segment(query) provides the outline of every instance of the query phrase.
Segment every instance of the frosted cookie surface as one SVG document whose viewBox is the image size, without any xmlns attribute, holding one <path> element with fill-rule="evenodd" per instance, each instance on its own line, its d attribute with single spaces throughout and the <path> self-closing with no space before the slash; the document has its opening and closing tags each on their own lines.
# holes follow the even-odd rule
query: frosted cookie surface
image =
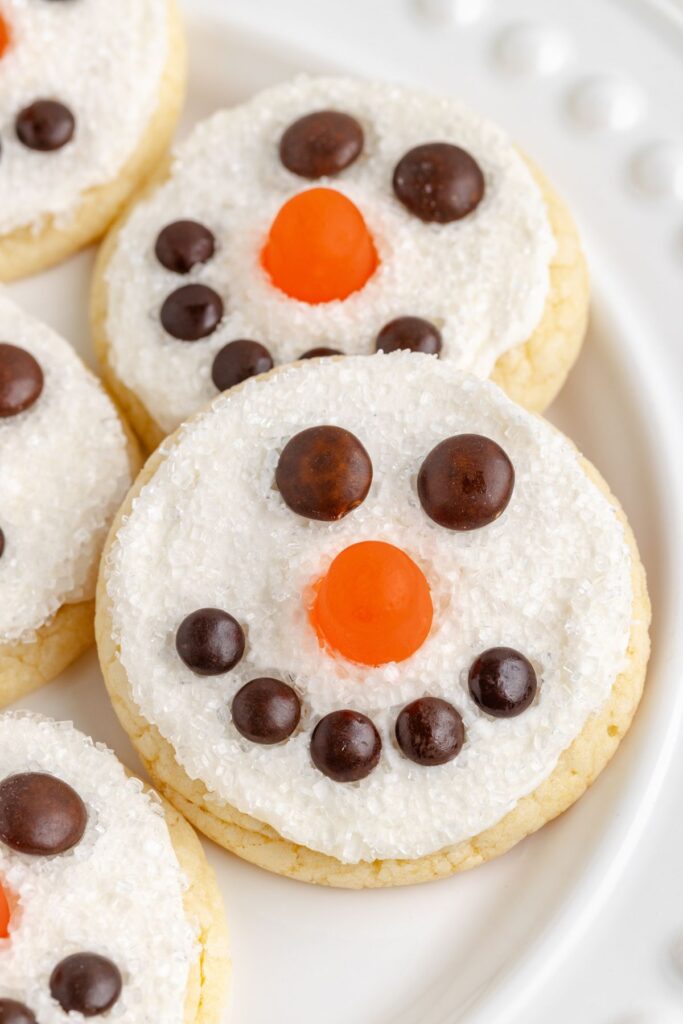
<svg viewBox="0 0 683 1024">
<path fill-rule="evenodd" d="M 562 753 L 608 701 L 616 678 L 627 665 L 632 606 L 632 562 L 623 525 L 607 498 L 589 478 L 574 447 L 548 424 L 513 405 L 498 389 L 432 357 L 400 353 L 289 366 L 219 398 L 172 441 L 120 527 L 107 558 L 105 579 L 113 632 L 135 706 L 171 745 L 177 762 L 191 779 L 200 779 L 211 795 L 275 829 L 285 839 L 345 862 L 421 857 L 489 829 L 552 773 Z"/>
<path fill-rule="evenodd" d="M 75 216 L 86 191 L 114 180 L 141 142 L 158 103 L 164 69 L 169 56 L 169 5 L 167 0 L 121 0 L 113 7 L 109 0 L 54 2 L 50 0 L 0 0 L 0 59 L 0 236 L 29 226 L 38 233 L 49 216 L 66 223 Z"/>
<path fill-rule="evenodd" d="M 132 472 L 129 444 L 116 409 L 97 380 L 87 370 L 67 342 L 0 295 L 0 644 L 30 642 L 63 605 L 82 602 L 93 598 L 97 563 L 108 527 L 129 486 Z"/>
<path fill-rule="evenodd" d="M 0 716 L 0 1017 L 13 1021 L 58 1024 L 102 1015 L 125 1024 L 163 1019 L 164 1024 L 185 1024 L 185 1001 L 190 969 L 199 954 L 197 922 L 188 921 L 182 901 L 189 882 L 180 867 L 159 801 L 144 792 L 140 781 L 128 777 L 113 754 L 89 740 L 70 725 L 23 714 Z"/>
<path fill-rule="evenodd" d="M 250 375 L 321 349 L 360 355 L 401 346 L 432 353 L 478 375 L 488 376 L 501 355 L 525 343 L 539 326 L 554 288 L 550 270 L 558 245 L 542 191 L 527 164 L 502 131 L 452 99 L 433 97 L 399 86 L 344 79 L 299 79 L 266 91 L 244 105 L 214 114 L 177 148 L 167 179 L 142 199 L 105 248 L 96 287 L 97 325 L 104 361 L 116 381 L 136 397 L 162 433 L 170 431 L 217 393 Z"/>
</svg>

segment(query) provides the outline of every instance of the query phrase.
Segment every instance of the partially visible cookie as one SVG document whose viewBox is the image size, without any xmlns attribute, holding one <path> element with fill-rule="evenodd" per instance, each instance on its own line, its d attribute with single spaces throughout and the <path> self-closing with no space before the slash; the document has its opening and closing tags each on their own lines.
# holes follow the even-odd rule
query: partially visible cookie
<svg viewBox="0 0 683 1024">
<path fill-rule="evenodd" d="M 61 1024 L 79 1013 L 86 1017 L 110 1016 L 123 1024 L 139 1024 L 144 1020 L 163 1020 L 164 1024 L 218 1024 L 229 974 L 225 917 L 216 881 L 192 828 L 167 804 L 160 801 L 136 779 L 128 775 L 112 753 L 75 730 L 72 725 L 21 713 L 0 715 L 0 1019 Z M 24 1016 L 2 1016 L 11 1010 Z"/>
<path fill-rule="evenodd" d="M 0 12 L 0 280 L 13 280 L 52 265 L 101 236 L 133 191 L 154 170 L 169 144 L 179 116 L 185 90 L 185 43 L 176 0 L 120 0 L 114 7 L 106 0 L 90 0 L 86 3 L 56 3 L 45 0 L 6 0 Z"/>
<path fill-rule="evenodd" d="M 553 427 L 510 402 L 498 388 L 427 356 L 399 353 L 363 358 L 327 359 L 283 367 L 221 396 L 163 444 L 150 459 L 116 518 L 103 560 L 98 589 L 97 640 L 102 669 L 116 711 L 161 791 L 195 825 L 229 850 L 269 870 L 314 883 L 353 887 L 405 884 L 436 879 L 495 857 L 569 807 L 603 770 L 628 728 L 641 696 L 649 650 L 649 606 L 644 571 L 626 518 L 599 475 Z"/>
<path fill-rule="evenodd" d="M 245 105 L 218 113 L 199 125 L 109 234 L 98 259 L 92 297 L 93 334 L 106 379 L 149 449 L 219 392 L 255 374 L 297 358 L 340 352 L 349 355 L 406 348 L 434 354 L 482 377 L 492 376 L 522 405 L 541 412 L 559 390 L 580 349 L 586 326 L 589 280 L 573 218 L 553 188 L 498 129 L 456 102 L 392 85 L 333 78 L 300 78 L 261 93 Z"/>
<path fill-rule="evenodd" d="M 0 297 L 0 706 L 7 705 L 56 676 L 92 643 L 95 581 L 98 561 L 107 529 L 138 468 L 139 451 L 110 398 L 68 344 L 45 325 L 23 312 L 6 298 Z"/>
</svg>

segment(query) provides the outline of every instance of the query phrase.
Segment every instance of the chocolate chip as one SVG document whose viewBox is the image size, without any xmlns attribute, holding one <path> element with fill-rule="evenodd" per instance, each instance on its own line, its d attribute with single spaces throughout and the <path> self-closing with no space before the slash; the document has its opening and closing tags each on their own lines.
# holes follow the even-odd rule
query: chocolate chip
<svg viewBox="0 0 683 1024">
<path fill-rule="evenodd" d="M 87 822 L 87 812 L 84 803 L 72 787 L 55 776 L 39 772 L 28 772 L 10 776 L 0 783 L 0 841 L 17 852 L 37 856 L 48 856 L 66 852 L 79 843 L 83 836 Z"/>
<path fill-rule="evenodd" d="M 59 150 L 72 140 L 75 130 L 75 118 L 69 108 L 56 100 L 40 99 L 20 111 L 15 122 L 15 127 L 18 138 L 25 146 L 33 150 L 44 152 Z"/>
<path fill-rule="evenodd" d="M 339 427 L 326 425 L 307 429 L 294 436 L 287 444 L 281 453 L 276 471 L 276 484 L 287 506 L 299 516 L 322 521 L 336 521 L 346 516 L 363 502 L 371 485 L 373 473 L 370 457 L 361 443 L 351 432 Z"/>
<path fill-rule="evenodd" d="M 222 320 L 224 309 L 222 299 L 213 289 L 201 284 L 192 284 L 184 286 L 170 294 L 162 305 L 160 317 L 164 329 L 175 338 L 185 341 L 195 341 L 205 338 L 214 332 Z"/>
<path fill-rule="evenodd" d="M 303 116 L 288 127 L 281 138 L 279 151 L 281 161 L 288 170 L 304 178 L 313 179 L 338 173 L 354 162 L 362 151 L 364 142 L 363 129 L 356 119 L 342 112 L 331 110 L 322 110 Z"/>
<path fill-rule="evenodd" d="M 226 344 L 215 357 L 212 368 L 212 380 L 219 391 L 224 391 L 238 384 L 251 377 L 267 372 L 274 367 L 273 360 L 267 348 L 259 342 L 246 339 L 239 339 Z"/>
<path fill-rule="evenodd" d="M 19 414 L 32 406 L 42 393 L 44 381 L 43 373 L 39 364 L 31 354 L 23 349 L 8 343 L 0 343 L 0 418 L 10 417 Z"/>
<path fill-rule="evenodd" d="M 187 274 L 195 265 L 205 263 L 213 257 L 215 250 L 215 238 L 210 230 L 198 222 L 190 220 L 180 220 L 166 226 L 158 236 L 155 247 L 155 253 L 158 260 L 164 267 L 177 274 Z"/>
<path fill-rule="evenodd" d="M 3 556 L 5 548 L 5 537 L 4 532 L 0 527 L 0 558 Z"/>
<path fill-rule="evenodd" d="M 439 698 L 425 697 L 414 701 L 402 709 L 397 719 L 395 732 L 398 744 L 406 757 L 418 764 L 426 766 L 442 765 L 454 759 L 462 748 L 465 736 L 463 721 L 457 710 L 448 702 Z"/>
<path fill-rule="evenodd" d="M 433 324 L 426 320 L 415 316 L 404 316 L 395 319 L 386 324 L 379 333 L 376 340 L 376 351 L 392 352 L 399 350 L 407 350 L 430 354 L 439 354 L 442 347 L 442 340 L 440 332 Z"/>
<path fill-rule="evenodd" d="M 118 1001 L 122 990 L 122 978 L 119 970 L 113 962 L 100 955 L 86 952 L 74 954 L 61 961 L 53 970 L 50 980 L 50 990 L 52 996 L 66 1012 L 78 1012 L 87 1017 L 94 1017 L 105 1013 Z"/>
<path fill-rule="evenodd" d="M 406 153 L 396 166 L 393 178 L 393 186 L 396 196 L 409 211 L 424 222 L 448 223 L 463 218 L 474 210 L 483 198 L 485 186 L 484 177 L 479 166 L 469 153 L 454 145 L 436 142 L 418 146 Z"/>
<path fill-rule="evenodd" d="M 344 355 L 340 350 L 330 347 L 320 346 L 308 350 L 299 357 L 301 360 L 306 359 L 326 357 L 341 355 Z"/>
<path fill-rule="evenodd" d="M 323 774 L 338 782 L 350 782 L 362 779 L 369 775 L 379 762 L 381 753 L 381 739 L 372 721 L 361 713 L 351 710 L 339 710 L 331 713 L 322 718 L 313 731 L 311 742 L 311 753 L 314 764 Z"/>
<path fill-rule="evenodd" d="M 36 1024 L 36 1018 L 30 1009 L 23 1004 L 11 999 L 0 999 L 0 1024 Z"/>
<path fill-rule="evenodd" d="M 240 689 L 233 699 L 232 708 L 233 722 L 240 733 L 253 742 L 263 744 L 271 744 L 278 743 L 288 738 L 295 730 L 302 714 L 300 701 L 293 687 L 277 679 L 264 677 L 252 680 Z"/>
<path fill-rule="evenodd" d="M 489 438 L 473 434 L 464 434 L 448 438 L 435 447 L 423 462 L 418 475 L 418 494 L 424 510 L 428 516 L 440 525 L 453 530 L 473 530 L 488 525 L 498 518 L 508 505 L 513 491 L 515 477 L 513 465 L 501 447 Z"/>
<path fill-rule="evenodd" d="M 215 608 L 204 608 L 195 611 L 186 617 L 179 627 L 176 636 L 176 649 L 183 662 L 196 674 L 206 676 L 218 675 L 229 671 L 241 660 L 245 649 L 245 636 L 242 628 L 235 618 L 226 612 Z"/>
<path fill-rule="evenodd" d="M 521 653 L 509 647 L 496 647 L 483 652 L 473 663 L 469 672 L 469 687 L 472 698 L 481 710 L 494 717 L 507 718 L 517 716 L 529 707 L 533 701 L 537 691 L 537 679 L 535 671 L 528 659 Z"/>
</svg>

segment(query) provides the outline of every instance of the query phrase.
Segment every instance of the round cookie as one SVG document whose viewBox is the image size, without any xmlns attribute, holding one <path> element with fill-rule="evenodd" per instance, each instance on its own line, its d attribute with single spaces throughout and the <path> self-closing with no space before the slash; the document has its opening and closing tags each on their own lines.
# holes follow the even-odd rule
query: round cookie
<svg viewBox="0 0 683 1024">
<path fill-rule="evenodd" d="M 65 1024 L 76 1013 L 89 1017 L 110 1016 L 123 1024 L 158 1019 L 167 1024 L 218 1024 L 229 972 L 225 918 L 217 885 L 196 835 L 180 815 L 128 773 L 110 751 L 81 734 L 71 725 L 24 713 L 0 715 L 0 1019 Z M 23 1016 L 1 1016 L 11 1008 L 23 1007 Z"/>
<path fill-rule="evenodd" d="M 495 857 L 571 805 L 603 769 L 626 732 L 641 695 L 648 653 L 649 604 L 642 565 L 626 519 L 597 473 L 556 429 L 512 403 L 498 388 L 431 357 L 399 353 L 365 358 L 324 359 L 287 366 L 219 397 L 159 448 L 147 463 L 112 528 L 100 574 L 96 631 L 102 669 L 115 709 L 162 793 L 212 839 L 260 866 L 307 882 L 352 887 L 404 884 L 437 878 Z"/>
<path fill-rule="evenodd" d="M 407 347 L 433 354 L 479 376 L 492 376 L 517 402 L 541 412 L 556 395 L 579 352 L 586 326 L 589 280 L 572 216 L 544 177 L 522 157 L 501 131 L 451 99 L 428 96 L 411 89 L 339 78 L 299 78 L 261 93 L 242 106 L 218 113 L 199 125 L 107 237 L 97 261 L 92 297 L 92 330 L 105 377 L 149 450 L 220 391 L 272 366 L 333 349 L 348 355 Z"/>
<path fill-rule="evenodd" d="M 141 463 L 137 446 L 111 400 L 64 339 L 0 295 L 0 707 L 13 702 L 60 673 L 93 642 L 95 574 L 107 530 Z"/>
<path fill-rule="evenodd" d="M 133 191 L 155 169 L 171 141 L 185 93 L 185 45 L 177 0 L 122 0 L 113 10 L 108 0 L 57 3 L 46 0 L 4 0 L 0 16 L 0 280 L 8 281 L 31 274 L 58 262 L 102 235 Z"/>
</svg>

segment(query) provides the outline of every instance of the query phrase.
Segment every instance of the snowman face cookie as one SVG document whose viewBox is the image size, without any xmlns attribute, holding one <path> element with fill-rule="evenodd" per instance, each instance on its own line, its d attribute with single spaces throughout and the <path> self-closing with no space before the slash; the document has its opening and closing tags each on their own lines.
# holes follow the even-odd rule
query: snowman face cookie
<svg viewBox="0 0 683 1024">
<path fill-rule="evenodd" d="M 221 391 L 272 366 L 315 354 L 361 354 L 405 348 L 436 354 L 463 369 L 487 377 L 503 354 L 523 344 L 539 329 L 548 302 L 563 301 L 551 274 L 554 257 L 565 243 L 551 223 L 549 205 L 527 164 L 501 131 L 451 99 L 430 97 L 406 88 L 350 80 L 302 78 L 264 92 L 246 105 L 218 113 L 198 127 L 176 152 L 167 181 L 142 200 L 104 249 L 95 291 L 95 329 L 110 376 L 139 401 L 163 435 Z M 565 287 L 581 313 L 586 297 L 572 284 Z M 572 250 L 561 253 L 565 264 L 581 264 L 575 238 Z M 557 326 L 561 338 L 572 318 L 566 315 Z"/>
<path fill-rule="evenodd" d="M 196 970 L 201 949 L 198 922 L 190 919 L 184 902 L 206 867 L 198 844 L 187 825 L 168 825 L 160 802 L 144 792 L 141 782 L 128 776 L 113 754 L 76 731 L 71 725 L 24 714 L 0 717 L 0 1019 L 18 1024 L 65 1024 L 75 1018 L 105 1017 L 126 1024 L 160 1021 L 177 1024 L 195 1020 L 193 1004 L 190 1016 L 184 1016 L 192 972 Z M 192 858 L 181 868 L 175 845 L 190 833 Z"/>
<path fill-rule="evenodd" d="M 107 529 L 131 481 L 133 453 L 114 405 L 68 344 L 46 326 L 26 314 L 8 300 L 0 297 L 0 648 L 4 660 L 0 675 L 0 702 L 21 693 L 20 679 L 28 681 L 30 656 L 24 661 L 21 650 L 39 650 L 63 607 L 75 607 L 93 599 L 98 559 Z M 52 632 L 54 665 L 43 663 L 42 682 L 61 669 L 70 645 L 81 639 L 71 634 L 65 648 Z M 20 692 L 13 693 L 15 681 Z"/>
<path fill-rule="evenodd" d="M 173 59 L 182 67 L 182 54 L 178 49 L 175 7 L 166 0 L 123 0 L 113 7 L 107 0 L 0 0 L 0 279 L 9 279 L 27 271 L 31 257 L 36 266 L 45 264 L 101 233 L 146 169 L 148 160 L 157 161 L 175 121 L 182 71 L 166 72 Z"/>
<path fill-rule="evenodd" d="M 298 363 L 220 397 L 162 450 L 129 501 L 107 557 L 100 625 L 106 647 L 112 630 L 123 677 L 102 651 L 110 687 L 170 745 L 179 772 L 165 775 L 166 790 L 183 789 L 180 772 L 209 790 L 202 804 L 221 818 L 227 806 L 266 824 L 287 841 L 349 865 L 392 858 L 416 860 L 489 830 L 553 772 L 563 752 L 611 699 L 612 687 L 628 663 L 636 560 L 614 507 L 587 475 L 575 448 L 548 424 L 515 406 L 496 388 L 431 357 L 399 354 Z"/>
</svg>

